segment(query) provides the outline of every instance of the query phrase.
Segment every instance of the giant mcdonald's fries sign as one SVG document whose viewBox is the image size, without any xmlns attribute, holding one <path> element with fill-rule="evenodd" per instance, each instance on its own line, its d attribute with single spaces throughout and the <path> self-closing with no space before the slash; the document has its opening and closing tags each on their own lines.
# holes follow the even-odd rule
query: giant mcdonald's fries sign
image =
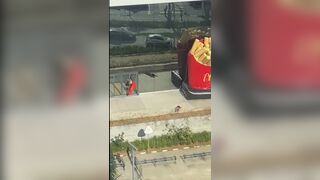
<svg viewBox="0 0 320 180">
<path fill-rule="evenodd" d="M 205 37 L 202 39 L 195 39 L 195 40 L 191 49 L 188 54 L 188 84 L 191 89 L 198 90 L 203 90 L 210 91 L 211 89 L 211 38 L 209 37 Z"/>
</svg>

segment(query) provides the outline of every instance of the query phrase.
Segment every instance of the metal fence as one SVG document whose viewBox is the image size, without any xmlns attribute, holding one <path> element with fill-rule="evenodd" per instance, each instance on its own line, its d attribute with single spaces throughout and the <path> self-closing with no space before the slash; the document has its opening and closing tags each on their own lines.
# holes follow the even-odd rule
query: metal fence
<svg viewBox="0 0 320 180">
<path fill-rule="evenodd" d="M 115 155 L 114 154 L 114 158 L 118 161 L 116 163 L 116 167 L 122 167 L 124 171 L 125 169 L 125 163 L 122 157 Z"/>
<path fill-rule="evenodd" d="M 200 153 L 196 153 L 185 155 L 180 156 L 180 158 L 184 161 L 187 159 L 199 158 L 204 159 L 208 156 L 211 156 L 211 152 L 204 152 Z"/>
<path fill-rule="evenodd" d="M 176 163 L 177 159 L 176 156 L 172 156 L 170 157 L 154 158 L 155 159 L 144 160 L 138 161 L 137 159 L 136 163 L 140 165 L 149 164 L 158 165 L 156 164 L 167 163 Z"/>
</svg>

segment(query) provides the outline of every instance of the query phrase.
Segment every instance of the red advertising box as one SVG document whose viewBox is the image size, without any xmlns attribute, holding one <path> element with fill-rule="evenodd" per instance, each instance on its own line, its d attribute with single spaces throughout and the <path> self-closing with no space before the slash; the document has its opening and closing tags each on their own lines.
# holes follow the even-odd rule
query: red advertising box
<svg viewBox="0 0 320 180">
<path fill-rule="evenodd" d="M 210 91 L 211 89 L 211 66 L 200 64 L 191 53 L 188 53 L 188 84 L 191 89 L 195 90 L 206 91 Z"/>
<path fill-rule="evenodd" d="M 181 78 L 185 78 L 184 77 L 186 71 L 185 68 L 186 64 L 188 51 L 189 51 L 192 45 L 193 44 L 191 43 L 190 42 L 187 46 L 184 46 L 180 43 L 178 43 L 178 71 Z M 191 44 L 190 46 L 189 44 L 190 44 Z"/>
<path fill-rule="evenodd" d="M 186 71 L 185 67 L 187 63 L 188 55 L 189 52 L 196 38 L 197 39 L 202 39 L 203 37 L 204 36 L 199 36 L 188 40 L 188 41 L 183 44 L 182 43 L 178 43 L 178 68 L 179 74 L 183 79 Z"/>
<path fill-rule="evenodd" d="M 203 39 L 204 37 L 208 37 L 212 34 L 209 33 L 211 32 L 210 28 L 189 28 L 188 30 L 184 31 L 177 45 L 178 53 L 178 70 L 179 74 L 182 79 L 185 79 L 185 76 L 187 61 L 188 54 L 196 38 L 197 39 Z"/>
<path fill-rule="evenodd" d="M 296 90 L 299 89 L 309 89 L 320 88 L 320 10 L 319 1 L 297 0 L 250 0 L 249 16 L 250 40 L 250 61 L 253 76 L 258 84 L 271 88 Z"/>
</svg>

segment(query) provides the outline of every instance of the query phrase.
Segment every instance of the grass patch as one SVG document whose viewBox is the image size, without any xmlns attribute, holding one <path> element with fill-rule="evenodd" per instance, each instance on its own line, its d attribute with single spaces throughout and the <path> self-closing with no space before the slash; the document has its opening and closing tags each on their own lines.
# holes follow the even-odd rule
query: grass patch
<svg viewBox="0 0 320 180">
<path fill-rule="evenodd" d="M 171 52 L 175 50 L 170 49 L 167 47 L 146 47 L 134 45 L 129 45 L 127 46 L 118 46 L 110 48 L 110 55 L 113 56 L 118 56 L 131 55 L 135 54 L 136 55 L 143 54 L 154 53 L 158 53 Z"/>
<path fill-rule="evenodd" d="M 181 127 L 179 128 L 175 126 L 169 126 L 168 124 L 167 129 L 167 133 L 163 135 L 159 136 L 155 136 L 149 139 L 149 148 L 152 149 L 158 149 L 162 148 L 169 147 L 184 145 L 191 145 L 202 144 L 206 143 L 211 142 L 211 132 L 205 131 L 198 133 L 193 133 L 190 129 L 189 127 Z M 125 141 L 123 138 L 124 133 L 117 135 L 116 137 L 111 139 L 111 144 L 110 144 L 112 152 L 116 153 L 119 152 L 125 152 L 128 147 L 128 141 Z M 148 140 L 146 139 L 142 139 L 140 140 L 136 140 L 132 142 L 136 147 L 139 151 L 144 151 L 148 149 Z"/>
</svg>

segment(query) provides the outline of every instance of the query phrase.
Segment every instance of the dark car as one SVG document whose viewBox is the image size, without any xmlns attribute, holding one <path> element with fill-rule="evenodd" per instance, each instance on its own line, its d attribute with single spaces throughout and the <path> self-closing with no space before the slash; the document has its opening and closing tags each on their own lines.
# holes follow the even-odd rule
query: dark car
<svg viewBox="0 0 320 180">
<path fill-rule="evenodd" d="M 136 40 L 136 36 L 132 33 L 124 28 L 111 28 L 110 31 L 110 43 L 113 44 L 131 43 L 134 43 Z"/>
<path fill-rule="evenodd" d="M 146 47 L 160 47 L 169 48 L 173 47 L 173 42 L 171 38 L 165 37 L 159 34 L 151 34 L 147 36 L 146 41 Z"/>
</svg>

